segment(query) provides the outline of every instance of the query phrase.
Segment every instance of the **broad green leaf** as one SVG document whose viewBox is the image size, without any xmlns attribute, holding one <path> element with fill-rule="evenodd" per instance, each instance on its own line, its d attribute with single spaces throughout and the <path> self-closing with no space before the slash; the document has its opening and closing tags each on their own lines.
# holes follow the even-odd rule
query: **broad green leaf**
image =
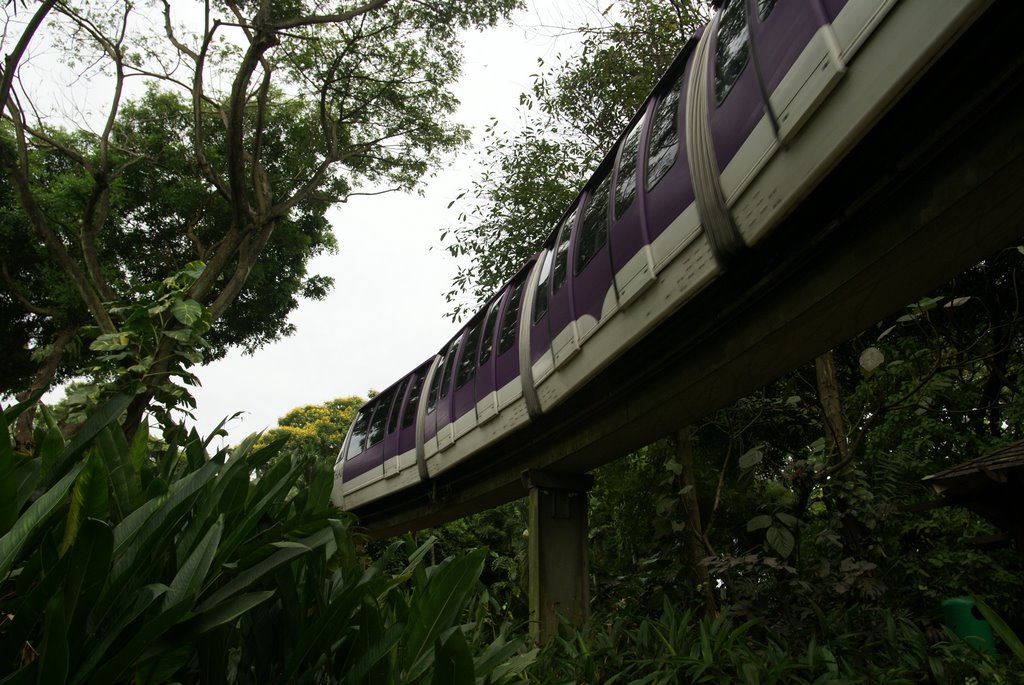
<svg viewBox="0 0 1024 685">
<path fill-rule="evenodd" d="M 1024 666 L 1024 643 L 1001 617 L 988 605 L 982 600 L 975 596 L 973 598 L 979 610 L 995 632 L 1011 651 L 1019 662 Z"/>
<path fill-rule="evenodd" d="M 148 455 L 149 447 L 149 429 L 148 418 L 143 418 L 133 437 L 129 450 L 129 461 L 133 470 L 136 474 L 140 473 Z"/>
<path fill-rule="evenodd" d="M 171 329 L 164 331 L 164 335 L 180 342 L 187 342 L 192 339 L 194 333 L 189 329 Z M 178 354 L 181 354 L 180 350 Z"/>
<path fill-rule="evenodd" d="M 131 462 L 131 448 L 125 438 L 121 428 L 114 426 L 108 426 L 106 430 L 101 431 L 97 437 L 97 442 L 109 470 L 113 491 L 121 511 L 119 519 L 136 508 L 141 502 L 141 481 Z"/>
<path fill-rule="evenodd" d="M 451 626 L 462 609 L 482 571 L 487 552 L 486 548 L 479 548 L 464 556 L 453 560 L 435 573 L 429 580 L 425 588 L 414 597 L 410 610 L 406 633 L 403 640 L 403 648 L 405 661 L 403 665 L 410 680 L 415 680 L 428 668 L 434 642 L 444 630 Z"/>
<path fill-rule="evenodd" d="M 90 349 L 100 352 L 107 352 L 123 350 L 130 344 L 131 340 L 129 334 L 122 332 L 103 334 L 97 337 L 90 345 Z"/>
<path fill-rule="evenodd" d="M 443 643 L 440 639 L 435 642 L 435 653 L 431 685 L 476 685 L 473 657 L 463 634 L 459 628 L 455 628 Z"/>
<path fill-rule="evenodd" d="M 160 584 L 149 584 L 135 591 L 128 601 L 120 603 L 110 619 L 98 625 L 93 633 L 94 637 L 83 648 L 84 661 L 77 668 L 72 683 L 84 682 L 101 662 L 112 645 L 127 641 L 121 634 L 160 597 L 168 590 L 167 586 Z"/>
<path fill-rule="evenodd" d="M 766 528 L 772 524 L 772 517 L 766 514 L 762 514 L 754 517 L 747 522 L 746 530 L 749 532 Z"/>
<path fill-rule="evenodd" d="M 171 313 L 180 323 L 186 326 L 191 326 L 202 317 L 203 311 L 203 307 L 197 301 L 190 299 L 178 299 L 171 305 Z"/>
<path fill-rule="evenodd" d="M 43 432 L 42 439 L 37 443 L 36 448 L 37 459 L 33 459 L 41 475 L 51 473 L 63 454 L 66 444 L 65 440 L 59 428 L 54 426 L 49 426 Z"/>
<path fill-rule="evenodd" d="M 768 544 L 784 558 L 789 556 L 793 551 L 795 544 L 795 540 L 792 534 L 788 529 L 774 525 L 768 528 L 767 537 Z"/>
<path fill-rule="evenodd" d="M 134 631 L 127 643 L 117 652 L 97 668 L 88 681 L 92 685 L 106 685 L 110 683 L 120 682 L 123 675 L 139 664 L 142 656 L 152 644 L 186 616 L 191 604 L 186 602 L 159 613 L 155 617 L 144 622 L 139 630 Z"/>
<path fill-rule="evenodd" d="M 53 595 L 47 605 L 43 625 L 43 637 L 39 652 L 40 663 L 37 681 L 40 685 L 47 685 L 66 682 L 69 670 L 69 651 L 66 616 L 63 595 L 58 592 Z"/>
<path fill-rule="evenodd" d="M 63 539 L 60 546 L 59 552 L 62 557 L 74 542 L 85 519 L 89 517 L 100 519 L 106 518 L 108 512 L 107 481 L 107 471 L 96 449 L 90 451 L 84 467 L 76 480 L 66 521 Z"/>
<path fill-rule="evenodd" d="M 336 641 L 347 625 L 351 625 L 354 611 L 367 596 L 368 589 L 364 583 L 347 586 L 340 594 L 334 596 L 324 611 L 318 614 L 312 623 L 308 623 L 293 650 L 281 675 L 281 682 L 289 682 L 308 659 L 313 659 L 331 644 Z"/>
<path fill-rule="evenodd" d="M 205 262 L 197 260 L 188 263 L 181 271 L 182 274 L 193 281 L 198 279 L 202 274 L 206 267 Z"/>
<path fill-rule="evenodd" d="M 751 468 L 759 463 L 763 460 L 763 453 L 760 449 L 754 448 L 749 450 L 740 457 L 738 461 L 740 468 L 745 469 Z"/>
<path fill-rule="evenodd" d="M 197 614 L 194 620 L 187 623 L 184 627 L 185 632 L 193 639 L 209 631 L 226 624 L 231 624 L 243 614 L 268 600 L 277 593 L 273 590 L 241 594 L 234 597 L 213 607 L 207 611 Z"/>
<path fill-rule="evenodd" d="M 365 678 L 378 663 L 394 650 L 400 639 L 405 626 L 400 623 L 393 623 L 378 637 L 367 645 L 363 645 L 358 651 L 354 651 L 355 660 L 348 669 L 344 671 L 345 682 L 356 683 L 365 682 Z M 364 631 L 360 630 L 360 638 Z"/>
<path fill-rule="evenodd" d="M 0 580 L 7 577 L 22 546 L 36 529 L 47 522 L 50 516 L 61 504 L 85 464 L 79 462 L 68 473 L 41 496 L 21 515 L 14 525 L 0 540 Z"/>
<path fill-rule="evenodd" d="M 243 518 L 233 523 L 231 534 L 227 536 L 219 553 L 222 559 L 227 555 L 233 554 L 243 542 L 248 538 L 258 522 L 274 504 L 281 503 L 299 476 L 299 470 L 287 460 L 282 460 L 263 476 L 250 493 L 249 500 L 246 504 Z"/>
<path fill-rule="evenodd" d="M 506 660 L 492 666 L 488 663 L 483 665 L 477 662 L 476 671 L 482 674 L 490 674 L 491 682 L 502 682 L 507 678 L 520 674 L 536 661 L 540 651 L 537 647 L 528 651 L 524 651 L 520 640 L 508 643 L 512 652 Z M 523 682 L 522 678 L 516 682 Z"/>
<path fill-rule="evenodd" d="M 181 644 L 175 640 L 176 647 L 169 646 L 161 650 L 157 657 L 150 659 L 140 667 L 134 669 L 130 681 L 134 685 L 163 685 L 176 682 L 172 677 L 178 670 L 192 659 L 196 648 L 192 643 Z M 216 682 L 210 680 L 200 682 Z M 144 657 L 139 659 L 144 662 Z M 227 671 L 226 665 L 223 671 Z"/>
<path fill-rule="evenodd" d="M 16 467 L 15 477 L 17 494 L 16 509 L 19 513 L 29 500 L 33 494 L 37 485 L 40 480 L 40 473 L 42 464 L 40 459 L 34 458 L 32 459 L 24 460 Z"/>
<path fill-rule="evenodd" d="M 201 612 L 211 610 L 215 605 L 240 592 L 256 581 L 283 565 L 288 563 L 300 556 L 325 545 L 331 541 L 333 533 L 327 527 L 292 546 L 285 547 L 252 566 L 243 570 L 234 578 L 222 586 L 201 604 L 197 610 Z"/>
<path fill-rule="evenodd" d="M 38 624 L 44 620 L 46 608 L 54 596 L 61 593 L 61 587 L 65 582 L 70 566 L 67 559 L 58 559 L 56 535 L 46 535 L 20 569 L 33 581 L 20 591 L 4 597 L 2 602 L 4 618 L 0 643 L 0 663 L 14 663 L 19 657 L 18 653 L 24 644 L 38 635 Z"/>
<path fill-rule="evenodd" d="M 45 392 L 44 390 L 36 392 L 26 399 L 4 410 L 0 404 L 0 411 L 8 426 L 13 422 L 24 412 L 37 403 Z"/>
<path fill-rule="evenodd" d="M 108 614 L 119 601 L 125 589 L 125 583 L 138 569 L 151 562 L 149 557 L 158 545 L 172 538 L 173 532 L 181 519 L 193 505 L 201 490 L 215 475 L 220 466 L 217 462 L 210 462 L 201 469 L 172 484 L 167 497 L 161 500 L 149 501 L 114 528 L 114 563 L 98 603 L 97 610 L 100 618 Z"/>
<path fill-rule="evenodd" d="M 113 548 L 113 536 L 112 529 L 106 522 L 94 519 L 87 519 L 82 526 L 75 543 L 67 557 L 69 564 L 68 574 L 64 589 L 71 634 L 78 635 L 83 634 L 87 617 L 104 583 L 111 564 Z"/>
<path fill-rule="evenodd" d="M 224 522 L 222 515 L 213 525 L 181 567 L 172 582 L 169 590 L 164 599 L 164 610 L 187 598 L 198 594 L 204 584 L 218 546 L 220 542 Z"/>
<path fill-rule="evenodd" d="M 799 519 L 792 515 L 784 512 L 778 512 L 774 515 L 780 522 L 787 526 L 791 528 L 796 528 L 799 524 Z"/>
<path fill-rule="evenodd" d="M 0 536 L 10 530 L 18 518 L 18 485 L 16 477 L 16 461 L 5 411 L 0 416 Z"/>
<path fill-rule="evenodd" d="M 105 404 L 89 416 L 58 458 L 52 470 L 47 470 L 45 474 L 51 481 L 61 475 L 66 465 L 73 461 L 85 447 L 91 444 L 98 433 L 111 424 L 118 420 L 133 400 L 133 396 L 121 394 L 113 397 Z"/>
</svg>

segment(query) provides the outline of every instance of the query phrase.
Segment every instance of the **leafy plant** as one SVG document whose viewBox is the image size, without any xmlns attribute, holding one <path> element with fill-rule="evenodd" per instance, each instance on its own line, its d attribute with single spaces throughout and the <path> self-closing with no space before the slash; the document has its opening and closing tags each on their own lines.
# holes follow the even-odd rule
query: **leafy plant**
<svg viewBox="0 0 1024 685">
<path fill-rule="evenodd" d="M 282 440 L 257 448 L 255 434 L 234 449 L 208 453 L 208 445 L 192 431 L 165 431 L 164 441 L 154 441 L 144 424 L 129 443 L 117 423 L 131 397 L 119 394 L 90 416 L 74 439 L 65 441 L 51 416 L 44 410 L 33 455 L 15 453 L 8 428 L 28 402 L 3 411 L 0 426 L 0 472 L 7 504 L 0 511 L 0 662 L 6 675 L 0 683 L 157 683 L 167 681 L 217 683 L 293 682 L 404 683 L 475 682 L 477 675 L 494 683 L 512 682 L 533 657 L 522 641 L 480 634 L 461 622 L 479 591 L 478 580 L 488 551 L 482 548 L 429 568 L 425 562 L 432 540 L 412 553 L 398 574 L 384 572 L 403 545 L 395 543 L 385 557 L 366 567 L 356 551 L 352 518 L 328 507 L 331 471 L 322 468 L 299 496 L 291 492 L 300 467 L 289 459 L 278 459 L 262 479 L 253 475 L 279 453 Z"/>
</svg>

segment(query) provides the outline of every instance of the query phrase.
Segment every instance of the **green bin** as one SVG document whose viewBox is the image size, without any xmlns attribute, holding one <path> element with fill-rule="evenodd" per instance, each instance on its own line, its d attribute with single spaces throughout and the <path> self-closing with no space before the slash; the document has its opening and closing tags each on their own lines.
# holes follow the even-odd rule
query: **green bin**
<svg viewBox="0 0 1024 685">
<path fill-rule="evenodd" d="M 959 637 L 975 648 L 992 655 L 996 654 L 991 628 L 978 609 L 972 597 L 953 597 L 942 602 L 944 624 Z"/>
</svg>

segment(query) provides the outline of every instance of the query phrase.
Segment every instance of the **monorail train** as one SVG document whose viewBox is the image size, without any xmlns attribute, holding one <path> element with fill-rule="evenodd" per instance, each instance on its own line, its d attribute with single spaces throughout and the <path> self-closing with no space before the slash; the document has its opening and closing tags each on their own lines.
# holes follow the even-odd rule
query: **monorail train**
<svg viewBox="0 0 1024 685">
<path fill-rule="evenodd" d="M 364 405 L 355 418 L 337 460 L 332 501 L 351 510 L 434 477 L 506 437 L 565 400 L 712 281 L 742 252 L 756 247 L 864 135 L 922 72 L 990 4 L 985 0 L 725 0 L 710 23 L 688 42 L 538 252 L 442 349 Z"/>
</svg>

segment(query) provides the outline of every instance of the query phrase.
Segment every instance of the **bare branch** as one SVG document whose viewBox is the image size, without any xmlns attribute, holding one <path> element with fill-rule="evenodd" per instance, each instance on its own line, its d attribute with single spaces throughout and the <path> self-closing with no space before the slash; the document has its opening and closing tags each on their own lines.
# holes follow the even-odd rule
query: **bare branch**
<svg viewBox="0 0 1024 685">
<path fill-rule="evenodd" d="M 183 43 L 178 40 L 174 32 L 171 20 L 171 12 L 169 0 L 163 0 L 163 11 L 165 28 L 165 32 L 170 42 L 179 52 L 187 55 L 192 58 L 193 62 L 199 62 L 199 54 L 191 49 Z"/>
<path fill-rule="evenodd" d="M 30 301 L 24 294 L 14 279 L 10 274 L 6 260 L 0 260 L 0 271 L 10 291 L 27 312 L 43 316 L 58 316 L 56 311 L 36 304 Z"/>
<path fill-rule="evenodd" d="M 313 15 L 269 22 L 268 27 L 277 31 L 307 26 L 342 23 L 381 8 L 388 4 L 391 0 L 373 0 L 363 5 L 344 12 L 324 15 Z"/>
<path fill-rule="evenodd" d="M 5 57 L 2 76 L 0 80 L 0 111 L 6 109 L 14 81 L 16 71 L 19 64 L 39 28 L 58 0 L 45 0 L 36 11 L 27 25 L 14 49 Z"/>
</svg>

